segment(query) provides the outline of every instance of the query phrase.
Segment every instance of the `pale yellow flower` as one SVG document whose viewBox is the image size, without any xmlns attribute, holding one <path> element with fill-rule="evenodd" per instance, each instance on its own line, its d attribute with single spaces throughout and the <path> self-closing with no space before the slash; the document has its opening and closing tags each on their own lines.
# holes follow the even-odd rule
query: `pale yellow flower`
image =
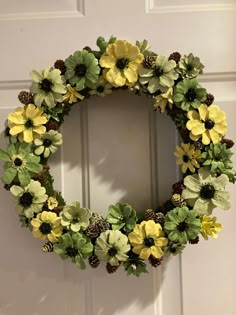
<svg viewBox="0 0 236 315">
<path fill-rule="evenodd" d="M 155 109 L 160 108 L 161 113 L 163 113 L 165 110 L 167 105 L 169 105 L 169 108 L 172 109 L 173 107 L 173 88 L 171 87 L 169 88 L 168 88 L 166 92 L 160 94 L 155 97 L 155 102 L 154 107 Z"/>
<path fill-rule="evenodd" d="M 200 167 L 199 162 L 198 164 L 201 155 L 201 151 L 200 150 L 196 150 L 194 145 L 189 143 L 185 144 L 186 143 L 181 143 L 181 146 L 176 146 L 176 150 L 175 155 L 177 159 L 176 158 L 176 163 L 177 165 L 181 165 L 182 172 L 185 174 L 188 168 L 193 174 L 195 171 L 195 169 Z"/>
<path fill-rule="evenodd" d="M 47 201 L 47 205 L 48 209 L 52 210 L 58 206 L 58 202 L 56 198 L 52 197 L 49 197 Z"/>
<path fill-rule="evenodd" d="M 69 103 L 70 104 L 74 103 L 78 101 L 78 99 L 81 100 L 85 99 L 84 98 L 84 96 L 79 93 L 78 92 L 78 91 L 69 84 L 67 84 L 66 89 L 67 87 L 67 91 L 66 93 L 63 97 L 63 101 L 65 101 Z"/>
<path fill-rule="evenodd" d="M 216 217 L 213 217 L 205 215 L 202 217 L 201 218 L 201 233 L 202 235 L 205 240 L 208 240 L 208 236 L 210 236 L 214 238 L 214 239 L 218 238 L 218 232 L 222 230 L 223 228 L 222 224 L 216 222 Z"/>
<path fill-rule="evenodd" d="M 48 120 L 47 116 L 40 107 L 36 107 L 33 103 L 22 107 L 17 108 L 16 111 L 8 114 L 8 125 L 10 129 L 10 134 L 13 136 L 19 135 L 18 136 L 19 141 L 23 141 L 27 143 L 33 142 L 33 140 L 46 132 L 46 127 L 43 125 L 46 124 Z"/>
</svg>

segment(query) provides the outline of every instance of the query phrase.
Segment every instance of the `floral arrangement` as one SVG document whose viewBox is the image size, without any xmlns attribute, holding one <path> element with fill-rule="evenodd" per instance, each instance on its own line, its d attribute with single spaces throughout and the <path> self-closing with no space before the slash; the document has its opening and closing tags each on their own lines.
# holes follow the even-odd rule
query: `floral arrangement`
<svg viewBox="0 0 236 315">
<path fill-rule="evenodd" d="M 19 100 L 23 105 L 8 115 L 4 133 L 9 145 L 5 150 L 0 149 L 0 159 L 4 161 L 2 179 L 5 189 L 9 191 L 14 199 L 22 226 L 29 228 L 33 236 L 44 241 L 42 251 L 57 253 L 63 259 L 69 259 L 81 269 L 86 268 L 86 259 L 92 268 L 97 268 L 101 261 L 105 262 L 108 273 L 112 273 L 122 266 L 128 274 L 139 276 L 147 271 L 147 262 L 154 267 L 159 266 L 165 256 L 178 254 L 189 244 L 197 244 L 201 236 L 206 240 L 210 237 L 217 238 L 218 232 L 222 230 L 222 226 L 212 214 L 214 208 L 230 209 L 229 193 L 224 189 L 229 182 L 234 183 L 236 179 L 236 172 L 231 161 L 233 141 L 225 138 L 227 130 L 226 114 L 214 102 L 214 98 L 197 80 L 198 75 L 202 74 L 204 67 L 199 58 L 191 54 L 181 56 L 177 51 L 167 57 L 151 51 L 147 41 L 137 41 L 135 45 L 125 40 L 117 39 L 113 36 L 107 41 L 100 36 L 97 41 L 98 51 L 87 47 L 75 52 L 65 60 L 57 60 L 53 66 L 40 71 L 33 70 L 31 74 L 32 82 L 29 91 L 21 91 L 18 96 Z M 83 100 L 94 96 L 103 97 L 119 89 L 126 89 L 139 95 L 144 94 L 152 100 L 154 110 L 167 113 L 174 122 L 182 139 L 175 152 L 177 165 L 181 165 L 182 179 L 173 185 L 173 192 L 169 199 L 155 209 L 145 209 L 140 215 L 128 203 L 117 203 L 109 207 L 106 218 L 81 205 L 79 200 L 67 205 L 60 193 L 53 188 L 53 180 L 48 163 L 50 157 L 63 143 L 60 127 L 73 106 L 82 106 Z"/>
</svg>

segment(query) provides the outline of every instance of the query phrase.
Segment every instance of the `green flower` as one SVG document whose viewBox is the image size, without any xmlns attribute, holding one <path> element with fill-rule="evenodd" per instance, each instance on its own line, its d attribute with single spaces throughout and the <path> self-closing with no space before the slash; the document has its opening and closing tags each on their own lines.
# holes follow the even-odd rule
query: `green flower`
<svg viewBox="0 0 236 315">
<path fill-rule="evenodd" d="M 124 262 L 123 261 L 123 265 L 126 271 L 127 271 L 127 275 L 131 275 L 132 274 L 138 277 L 143 273 L 148 273 L 147 269 L 146 268 L 146 263 L 137 255 L 130 251 L 128 254 L 128 260 Z"/>
<path fill-rule="evenodd" d="M 189 210 L 188 207 L 177 207 L 170 211 L 166 214 L 165 219 L 164 229 L 167 234 L 170 241 L 182 244 L 186 244 L 190 240 L 194 240 L 200 232 L 201 226 L 201 222 L 199 218 L 197 218 L 198 214 L 195 210 Z"/>
<path fill-rule="evenodd" d="M 10 188 L 10 191 L 14 197 L 17 203 L 17 209 L 20 215 L 24 214 L 27 218 L 31 218 L 33 217 L 35 213 L 37 213 L 41 212 L 43 206 L 48 197 L 46 194 L 46 192 L 45 188 L 41 186 L 40 182 L 32 180 L 31 180 L 28 186 L 22 187 L 14 185 Z"/>
<path fill-rule="evenodd" d="M 203 72 L 204 65 L 201 63 L 199 58 L 198 57 L 194 57 L 192 53 L 191 52 L 188 56 L 186 55 L 182 56 L 178 64 L 178 66 L 176 70 L 184 79 L 191 79 L 196 77 L 200 74 L 204 73 Z"/>
<path fill-rule="evenodd" d="M 150 93 L 154 93 L 165 88 L 172 87 L 174 84 L 174 80 L 178 79 L 178 74 L 175 70 L 176 65 L 175 61 L 171 60 L 168 60 L 168 58 L 164 56 L 158 55 L 154 64 L 153 68 L 149 69 L 146 68 L 142 65 L 139 72 L 140 78 L 140 83 L 144 85 L 148 83 L 147 89 Z"/>
<path fill-rule="evenodd" d="M 77 232 L 81 230 L 85 230 L 89 225 L 92 214 L 91 210 L 86 208 L 81 208 L 80 204 L 77 200 L 70 205 L 66 205 L 61 213 L 61 224 L 68 229 L 73 230 L 71 231 Z"/>
<path fill-rule="evenodd" d="M 229 180 L 228 176 L 224 174 L 217 177 L 213 176 L 207 172 L 200 168 L 198 174 L 191 175 L 184 177 L 184 182 L 185 188 L 182 193 L 182 197 L 187 200 L 188 205 L 192 206 L 196 210 L 199 215 L 207 215 L 211 214 L 213 209 L 217 207 L 224 209 L 230 209 L 230 204 L 229 200 L 230 196 L 229 192 L 225 191 L 225 187 Z"/>
<path fill-rule="evenodd" d="M 33 81 L 30 90 L 34 95 L 34 103 L 38 106 L 45 105 L 51 108 L 55 107 L 57 102 L 63 102 L 63 96 L 62 94 L 66 93 L 66 90 L 62 80 L 61 74 L 60 70 L 49 67 L 41 71 L 32 70 L 31 77 Z"/>
<path fill-rule="evenodd" d="M 76 266 L 80 268 L 81 269 L 85 269 L 86 267 L 84 260 L 86 258 L 90 256 L 93 251 L 93 246 L 90 240 L 84 235 L 80 233 L 66 233 L 59 237 L 58 243 L 54 244 L 53 248 L 54 252 L 60 255 L 62 259 L 64 259 L 71 258 L 72 262 L 76 264 Z"/>
<path fill-rule="evenodd" d="M 236 170 L 233 169 L 233 164 L 231 160 L 233 153 L 230 149 L 227 149 L 225 144 L 218 143 L 216 144 L 211 144 L 205 148 L 205 152 L 202 153 L 201 156 L 203 166 L 206 166 L 211 173 L 218 175 L 224 174 L 228 176 L 229 177 L 229 181 L 234 183 L 236 180 Z"/>
<path fill-rule="evenodd" d="M 90 96 L 91 95 L 94 95 L 103 97 L 112 93 L 112 85 L 108 82 L 102 77 L 100 77 L 98 82 L 93 86 L 92 90 L 89 91 Z"/>
<path fill-rule="evenodd" d="M 201 103 L 205 101 L 207 92 L 206 89 L 201 87 L 201 86 L 196 79 L 192 79 L 190 80 L 186 79 L 182 80 L 184 81 L 179 82 L 176 86 L 174 90 L 174 95 L 173 99 L 176 106 L 186 111 L 189 111 L 190 109 L 194 109 L 198 108 L 201 104 Z"/>
<path fill-rule="evenodd" d="M 0 159 L 5 161 L 3 174 L 2 179 L 5 184 L 11 184 L 14 179 L 18 180 L 22 186 L 28 185 L 33 174 L 38 174 L 42 169 L 42 165 L 38 163 L 40 163 L 40 158 L 34 155 L 31 151 L 31 145 L 24 142 L 23 143 L 11 144 L 8 146 L 7 151 L 0 149 Z"/>
<path fill-rule="evenodd" d="M 175 255 L 181 254 L 185 247 L 186 246 L 180 243 L 170 242 L 169 242 L 168 246 L 166 248 L 165 253 L 167 256 L 172 255 L 177 256 Z"/>
<path fill-rule="evenodd" d="M 98 61 L 93 54 L 85 50 L 80 51 L 76 51 L 72 56 L 71 54 L 65 61 L 66 68 L 65 77 L 69 82 L 72 86 L 76 86 L 76 90 L 78 91 L 82 90 L 87 87 L 92 88 L 94 84 L 98 81 L 98 76 L 100 72 L 100 68 L 98 65 Z"/>
<path fill-rule="evenodd" d="M 36 155 L 42 155 L 46 158 L 48 158 L 50 154 L 55 153 L 60 145 L 63 143 L 62 139 L 62 135 L 58 132 L 54 130 L 50 130 L 44 134 L 39 138 L 37 138 L 34 140 L 34 144 L 36 147 L 35 151 L 34 151 Z"/>
<path fill-rule="evenodd" d="M 107 221 L 112 225 L 112 229 L 114 230 L 118 230 L 122 229 L 127 233 L 131 232 L 136 224 L 137 219 L 135 210 L 129 205 L 127 203 L 123 204 L 119 203 L 116 203 L 116 205 L 111 205 L 108 210 L 109 213 L 107 217 Z"/>
<path fill-rule="evenodd" d="M 142 41 L 136 41 L 136 45 L 139 49 L 141 53 L 145 56 L 150 55 L 154 55 L 154 53 L 150 51 L 150 47 L 151 48 L 147 40 L 145 39 Z"/>
<path fill-rule="evenodd" d="M 127 254 L 130 249 L 130 245 L 128 244 L 128 240 L 127 236 L 121 233 L 120 231 L 116 230 L 115 231 L 111 230 L 108 230 L 100 234 L 96 241 L 95 248 L 95 253 L 101 261 L 102 260 L 103 260 L 109 263 L 113 266 L 117 266 L 122 262 L 126 261 L 128 258 Z"/>
</svg>

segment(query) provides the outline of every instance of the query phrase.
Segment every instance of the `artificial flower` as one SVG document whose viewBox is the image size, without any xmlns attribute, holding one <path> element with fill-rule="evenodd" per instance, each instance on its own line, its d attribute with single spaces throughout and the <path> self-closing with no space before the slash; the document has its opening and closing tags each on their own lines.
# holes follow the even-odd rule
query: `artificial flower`
<svg viewBox="0 0 236 315">
<path fill-rule="evenodd" d="M 126 85 L 131 86 L 137 82 L 138 78 L 138 70 L 139 66 L 143 60 L 143 54 L 141 54 L 139 48 L 133 45 L 125 40 L 117 40 L 112 44 L 108 45 L 105 52 L 101 57 L 99 62 L 101 67 L 105 68 L 103 74 L 105 79 L 113 86 L 117 87 Z"/>
<path fill-rule="evenodd" d="M 132 274 L 138 277 L 143 273 L 148 273 L 147 269 L 146 268 L 146 264 L 139 256 L 135 254 L 131 251 L 128 252 L 128 257 L 127 261 L 123 262 L 123 265 L 126 271 L 127 271 L 127 275 L 131 275 Z"/>
<path fill-rule="evenodd" d="M 33 229 L 32 233 L 35 238 L 38 238 L 42 240 L 47 240 L 53 243 L 57 242 L 59 237 L 62 233 L 63 228 L 61 224 L 61 218 L 57 216 L 57 214 L 50 211 L 43 211 L 42 213 L 38 213 L 36 217 L 31 220 L 31 224 L 33 228 Z"/>
<path fill-rule="evenodd" d="M 128 243 L 128 239 L 126 235 L 117 230 L 108 230 L 106 231 L 101 233 L 99 237 L 97 238 L 95 246 L 95 253 L 101 261 L 102 260 L 103 260 L 107 262 L 111 265 L 113 266 L 117 266 L 122 262 L 126 261 L 128 258 L 127 254 L 130 249 L 130 245 Z"/>
<path fill-rule="evenodd" d="M 67 92 L 63 83 L 60 70 L 49 67 L 45 69 L 41 71 L 34 70 L 31 72 L 32 84 L 30 90 L 34 95 L 34 101 L 35 105 L 39 106 L 44 105 L 48 106 L 50 108 L 54 108 L 58 102 L 63 102 L 63 94 Z"/>
<path fill-rule="evenodd" d="M 34 144 L 36 148 L 33 152 L 37 155 L 42 155 L 46 158 L 48 158 L 50 155 L 51 154 L 55 153 L 60 145 L 62 145 L 63 141 L 62 138 L 62 134 L 55 130 L 49 130 L 49 131 L 43 134 L 40 138 L 36 138 L 34 141 Z"/>
<path fill-rule="evenodd" d="M 154 66 L 150 69 L 151 68 L 146 68 L 142 65 L 140 68 L 139 72 L 140 78 L 139 80 L 142 85 L 148 84 L 147 87 L 148 92 L 153 94 L 159 90 L 163 91 L 162 90 L 173 86 L 174 84 L 174 80 L 178 79 L 178 74 L 175 70 L 176 66 L 176 64 L 174 60 L 168 60 L 168 58 L 164 56 L 158 55 L 155 60 Z"/>
<path fill-rule="evenodd" d="M 214 239 L 218 238 L 218 232 L 222 230 L 223 227 L 222 224 L 216 222 L 216 217 L 213 217 L 205 215 L 202 217 L 201 218 L 201 233 L 204 239 L 207 240 L 208 240 L 208 236 L 210 236 L 214 238 Z"/>
<path fill-rule="evenodd" d="M 200 150 L 196 150 L 194 145 L 189 143 L 181 143 L 181 146 L 176 146 L 176 150 L 175 155 L 177 159 L 176 161 L 177 165 L 181 165 L 182 172 L 185 173 L 189 169 L 193 174 L 195 171 L 195 169 L 200 167 L 199 162 L 201 154 L 201 152 Z"/>
<path fill-rule="evenodd" d="M 165 250 L 165 254 L 168 256 L 171 255 L 175 255 L 173 256 L 180 254 L 181 254 L 184 249 L 186 245 L 185 243 L 185 245 L 180 243 L 173 242 L 169 242 L 168 245 Z"/>
<path fill-rule="evenodd" d="M 152 220 L 143 221 L 135 226 L 133 232 L 129 233 L 128 237 L 131 244 L 133 246 L 132 251 L 136 254 L 142 259 L 148 259 L 151 255 L 157 258 L 161 258 L 164 254 L 164 248 L 168 243 L 168 239 L 164 237 L 165 235 L 160 224 L 156 223 Z"/>
<path fill-rule="evenodd" d="M 33 103 L 22 107 L 17 108 L 16 111 L 8 114 L 8 125 L 10 129 L 9 133 L 13 136 L 17 135 L 20 142 L 24 141 L 28 143 L 33 142 L 33 140 L 46 132 L 46 127 L 43 125 L 46 124 L 48 120 L 47 116 L 40 107 L 36 107 Z"/>
<path fill-rule="evenodd" d="M 103 97 L 112 93 L 112 85 L 108 82 L 101 76 L 98 81 L 89 92 L 90 95 L 94 95 L 98 96 Z"/>
<path fill-rule="evenodd" d="M 91 88 L 98 80 L 98 76 L 100 72 L 100 69 L 98 65 L 98 61 L 93 54 L 85 50 L 80 51 L 76 51 L 72 56 L 71 54 L 65 61 L 66 68 L 65 77 L 73 87 L 75 87 L 77 91 L 80 91 L 87 87 Z"/>
<path fill-rule="evenodd" d="M 153 54 L 150 50 L 151 47 L 150 46 L 147 40 L 145 39 L 142 41 L 138 41 L 137 39 L 136 44 L 136 45 L 139 49 L 141 53 L 145 56 L 148 55 Z"/>
<path fill-rule="evenodd" d="M 89 225 L 89 221 L 92 215 L 92 213 L 90 209 L 81 207 L 79 202 L 75 201 L 70 205 L 66 205 L 61 213 L 61 224 L 68 229 L 73 230 L 71 231 L 77 232 L 81 230 L 85 230 Z"/>
<path fill-rule="evenodd" d="M 178 66 L 176 70 L 183 78 L 191 79 L 197 77 L 198 75 L 203 73 L 203 70 L 204 66 L 200 61 L 199 57 L 194 57 L 192 53 L 188 54 L 190 55 L 186 55 L 182 56 L 178 64 Z"/>
<path fill-rule="evenodd" d="M 24 142 L 23 143 L 11 144 L 8 147 L 6 151 L 0 149 L 0 159 L 5 161 L 3 174 L 2 179 L 5 184 L 11 184 L 14 179 L 19 180 L 20 184 L 24 186 L 29 184 L 32 174 L 37 174 L 42 170 L 42 166 L 40 163 L 40 158 L 34 155 L 31 151 L 31 145 Z"/>
<path fill-rule="evenodd" d="M 104 37 L 100 36 L 98 38 L 96 42 L 96 43 L 100 50 L 99 54 L 100 56 L 98 57 L 101 57 L 101 54 L 105 53 L 106 49 L 109 44 L 113 44 L 116 40 L 116 36 L 115 38 L 112 34 L 112 37 L 111 35 L 108 41 L 106 41 Z"/>
<path fill-rule="evenodd" d="M 174 89 L 174 94 L 173 98 L 175 105 L 183 110 L 188 111 L 191 109 L 195 109 L 197 108 L 205 101 L 207 93 L 205 88 L 202 88 L 201 86 L 196 79 L 184 79 L 184 80 L 178 83 Z"/>
<path fill-rule="evenodd" d="M 203 144 L 208 145 L 211 141 L 215 144 L 221 141 L 223 135 L 227 132 L 227 127 L 226 116 L 225 112 L 221 110 L 217 105 L 213 105 L 209 106 L 202 104 L 198 109 L 198 111 L 193 110 L 188 112 L 187 116 L 189 120 L 186 125 L 187 128 L 190 132 L 190 137 L 193 141 L 197 141 L 201 138 Z"/>
<path fill-rule="evenodd" d="M 196 210 L 199 215 L 206 215 L 211 214 L 213 209 L 217 207 L 224 209 L 230 209 L 230 204 L 229 199 L 230 197 L 229 192 L 225 191 L 225 186 L 229 183 L 229 178 L 224 174 L 217 177 L 213 176 L 207 172 L 203 169 L 200 169 L 198 173 L 199 174 L 189 175 L 184 178 L 184 184 L 185 188 L 182 193 L 183 198 L 187 201 L 188 205 L 192 206 Z"/>
<path fill-rule="evenodd" d="M 54 208 L 58 207 L 58 203 L 57 199 L 53 197 L 49 197 L 47 201 L 47 206 L 49 210 L 53 210 Z"/>
<path fill-rule="evenodd" d="M 83 100 L 84 98 L 84 96 L 79 93 L 78 92 L 78 91 L 69 84 L 66 85 L 67 90 L 66 94 L 63 97 L 63 101 L 68 102 L 70 104 L 77 102 L 79 100 Z"/>
<path fill-rule="evenodd" d="M 93 246 L 89 238 L 84 235 L 80 233 L 66 233 L 59 237 L 58 243 L 54 244 L 53 248 L 54 252 L 60 255 L 62 259 L 64 259 L 71 258 L 72 262 L 76 264 L 76 266 L 80 268 L 81 269 L 85 269 L 86 267 L 85 262 L 84 264 L 84 259 L 90 256 L 93 251 Z"/>
<path fill-rule="evenodd" d="M 46 189 L 45 188 L 41 186 L 40 182 L 32 180 L 31 180 L 29 184 L 27 186 L 23 187 L 17 186 L 18 185 L 13 185 L 10 189 L 10 191 L 14 197 L 17 203 L 17 208 L 19 212 L 19 214 L 23 214 L 28 218 L 32 218 L 35 213 L 39 213 L 42 209 L 45 201 L 46 201 L 48 197 L 46 193 Z"/>
<path fill-rule="evenodd" d="M 200 232 L 201 224 L 200 220 L 197 216 L 199 214 L 194 210 L 189 210 L 188 207 L 177 207 L 166 213 L 165 219 L 164 229 L 167 234 L 170 241 L 184 245 L 190 240 L 194 240 Z"/>
<path fill-rule="evenodd" d="M 118 230 L 122 229 L 127 233 L 128 233 L 133 230 L 137 220 L 136 212 L 135 211 L 129 204 L 125 203 L 126 204 L 116 203 L 115 205 L 111 205 L 108 210 L 108 212 L 107 221 L 112 225 L 112 229 L 114 230 Z"/>
<path fill-rule="evenodd" d="M 10 143 L 15 143 L 17 142 L 17 138 L 16 136 L 12 136 L 10 133 L 10 129 L 8 125 L 8 120 L 5 120 L 4 125 L 4 130 L 0 133 L 0 137 L 5 137 L 8 141 Z"/>
<path fill-rule="evenodd" d="M 169 105 L 169 108 L 172 109 L 173 107 L 173 88 L 171 87 L 167 89 L 168 90 L 154 97 L 155 101 L 154 107 L 155 109 L 160 108 L 161 113 L 163 113 L 165 110 L 167 105 Z"/>
</svg>

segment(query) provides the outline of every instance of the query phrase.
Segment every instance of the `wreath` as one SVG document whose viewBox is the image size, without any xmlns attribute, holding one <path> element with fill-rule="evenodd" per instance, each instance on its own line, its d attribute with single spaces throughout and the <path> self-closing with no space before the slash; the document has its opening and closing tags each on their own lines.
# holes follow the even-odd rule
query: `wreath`
<svg viewBox="0 0 236 315">
<path fill-rule="evenodd" d="M 23 105 L 8 114 L 4 132 L 8 145 L 6 150 L 0 149 L 0 159 L 4 161 L 2 179 L 5 189 L 9 191 L 15 200 L 20 222 L 23 227 L 28 227 L 34 237 L 45 241 L 42 251 L 56 253 L 64 259 L 69 259 L 81 269 L 86 269 L 86 258 L 91 267 L 97 268 L 101 261 L 105 261 L 108 273 L 113 273 L 122 265 L 129 276 L 131 274 L 138 276 L 147 272 L 147 262 L 156 267 L 162 263 L 163 257 L 179 253 L 189 244 L 197 244 L 201 235 L 206 240 L 210 237 L 217 238 L 218 232 L 222 230 L 222 226 L 212 214 L 214 208 L 230 209 L 230 194 L 225 189 L 226 184 L 236 181 L 236 173 L 231 162 L 233 141 L 225 138 L 227 130 L 226 114 L 214 103 L 214 98 L 197 80 L 198 75 L 202 73 L 204 67 L 199 58 L 191 54 L 181 56 L 177 51 L 167 57 L 151 51 L 147 41 L 132 43 L 112 37 L 107 41 L 102 37 L 97 38 L 97 51 L 87 47 L 75 52 L 64 60 L 57 60 L 53 66 L 40 71 L 31 71 L 32 84 L 29 91 L 21 91 L 17 97 Z M 140 215 L 127 203 L 118 203 L 109 206 L 106 218 L 81 205 L 79 200 L 67 205 L 60 192 L 54 189 L 53 180 L 48 163 L 50 156 L 55 153 L 63 141 L 59 129 L 70 110 L 92 96 L 104 97 L 119 89 L 126 89 L 138 95 L 144 94 L 152 100 L 155 111 L 166 112 L 174 122 L 180 134 L 182 141 L 176 148 L 176 162 L 181 168 L 182 179 L 173 185 L 173 192 L 169 199 L 155 209 L 146 209 Z"/>
</svg>

